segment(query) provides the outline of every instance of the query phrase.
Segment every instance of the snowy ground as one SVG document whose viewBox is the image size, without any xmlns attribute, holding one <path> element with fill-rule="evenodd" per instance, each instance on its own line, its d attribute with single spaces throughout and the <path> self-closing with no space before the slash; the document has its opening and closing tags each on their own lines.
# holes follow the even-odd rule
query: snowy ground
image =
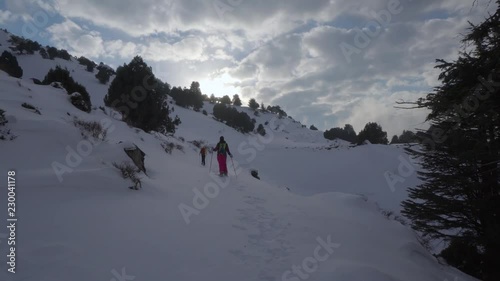
<svg viewBox="0 0 500 281">
<path fill-rule="evenodd" d="M 174 138 L 150 135 L 135 129 L 99 110 L 87 114 L 73 107 L 64 91 L 47 86 L 34 85 L 29 77 L 41 79 L 51 66 L 60 63 L 73 70 L 75 80 L 87 87 L 95 106 L 101 105 L 107 90 L 84 67 L 72 62 L 43 60 L 37 55 L 18 57 L 25 74 L 22 79 L 15 79 L 0 71 L 0 108 L 5 110 L 9 121 L 7 127 L 18 138 L 0 142 L 0 171 L 6 176 L 8 170 L 15 169 L 17 186 L 16 274 L 5 271 L 7 250 L 6 229 L 0 230 L 0 280 L 54 281 L 127 280 L 254 280 L 416 281 L 475 280 L 450 267 L 441 265 L 418 242 L 412 230 L 384 216 L 380 208 L 399 213 L 399 203 L 407 196 L 405 188 L 418 182 L 413 171 L 403 168 L 406 157 L 401 147 L 372 145 L 352 148 L 346 143 L 325 141 L 321 132 L 308 130 L 290 119 L 274 119 L 270 113 L 256 117 L 258 123 L 269 122 L 266 138 L 243 135 L 201 113 L 175 107 L 175 113 L 183 120 Z M 232 175 L 226 179 L 214 175 L 217 166 L 214 158 L 210 172 L 210 154 L 205 167 L 201 166 L 198 151 L 189 141 L 201 139 L 214 146 L 220 135 L 224 135 L 234 155 L 235 167 L 228 165 Z M 128 189 L 131 183 L 123 179 L 112 163 L 127 160 L 123 147 L 133 142 L 146 153 L 147 176 L 142 174 L 143 189 L 138 191 Z M 88 145 L 72 122 L 73 118 L 110 123 L 107 141 Z M 0 219 L 7 225 L 6 189 L 2 189 Z M 166 140 L 184 146 L 168 155 L 160 145 Z M 404 181 L 390 184 L 384 175 L 389 171 Z M 20 106 L 24 101 L 40 109 L 41 116 Z M 68 168 L 59 178 L 53 167 L 56 162 Z M 248 169 L 258 169 L 261 181 L 251 177 Z M 5 35 L 0 31 L 0 51 L 7 46 Z M 205 104 L 210 116 L 211 105 Z"/>
</svg>

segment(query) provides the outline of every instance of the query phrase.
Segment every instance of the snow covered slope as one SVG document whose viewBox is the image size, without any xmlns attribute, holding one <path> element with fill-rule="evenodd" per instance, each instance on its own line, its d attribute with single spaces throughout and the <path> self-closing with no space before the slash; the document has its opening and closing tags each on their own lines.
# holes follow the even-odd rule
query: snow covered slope
<svg viewBox="0 0 500 281">
<path fill-rule="evenodd" d="M 199 113 L 176 106 L 174 114 L 179 116 L 182 122 L 177 134 L 188 140 L 201 140 L 215 145 L 221 135 L 225 137 L 232 151 L 237 153 L 238 163 L 244 168 L 258 170 L 261 179 L 297 194 L 308 196 L 333 191 L 364 195 L 380 204 L 382 208 L 397 212 L 400 210 L 400 202 L 407 197 L 406 187 L 416 185 L 418 181 L 415 170 L 417 166 L 412 165 L 402 146 L 370 145 L 355 147 L 341 140 L 330 141 L 323 138 L 323 132 L 303 128 L 301 124 L 289 118 L 279 119 L 275 114 L 267 113 L 261 113 L 257 118 L 249 108 L 237 108 L 241 111 L 245 111 L 260 124 L 269 124 L 264 126 L 267 132 L 266 136 L 254 135 L 244 135 L 225 125 Z M 404 181 L 387 181 L 387 173 L 403 176 Z M 205 109 L 210 116 L 213 106 L 206 102 Z M 403 172 L 399 170 L 403 166 Z"/>
<path fill-rule="evenodd" d="M 0 105 L 9 121 L 6 126 L 18 138 L 0 142 L 0 171 L 6 176 L 8 170 L 15 170 L 17 183 L 17 266 L 15 274 L 0 270 L 0 280 L 56 281 L 127 280 L 331 280 L 414 281 L 475 280 L 452 268 L 441 265 L 418 242 L 413 231 L 381 214 L 379 206 L 397 211 L 400 200 L 406 196 L 402 185 L 392 191 L 383 175 L 387 171 L 397 172 L 403 153 L 399 147 L 371 145 L 353 148 L 344 143 L 327 141 L 321 138 L 321 132 L 311 131 L 290 119 L 273 119 L 272 114 L 256 117 L 258 123 L 269 122 L 265 138 L 242 134 L 200 113 L 176 107 L 174 113 L 180 116 L 182 123 L 174 137 L 146 134 L 99 110 L 87 114 L 72 106 L 63 90 L 32 84 L 31 77 L 42 78 L 55 61 L 43 60 L 35 55 L 18 57 L 25 74 L 23 79 L 15 79 L 0 71 Z M 220 135 L 224 135 L 233 151 L 236 168 L 229 164 L 230 178 L 214 176 L 216 162 L 201 167 L 197 148 L 188 141 L 202 140 L 214 145 Z M 148 175 L 141 174 L 143 189 L 137 191 L 126 188 L 132 184 L 123 178 L 113 164 L 128 160 L 122 148 L 134 143 L 146 153 L 145 163 Z M 75 62 L 65 62 L 76 81 L 86 86 L 94 105 L 98 105 L 107 89 Z M 85 141 L 73 123 L 74 118 L 108 124 L 107 141 Z M 7 244 L 4 227 L 0 235 L 0 264 L 6 265 Z M 0 219 L 6 223 L 6 189 L 1 197 Z M 161 145 L 168 141 L 183 147 L 167 154 Z M 23 107 L 21 103 L 28 103 L 39 109 L 41 115 Z M 262 180 L 250 177 L 250 168 L 258 169 Z M 403 184 L 411 184 L 415 176 L 409 174 Z M 54 170 L 55 163 L 66 166 L 67 170 Z M 206 104 L 207 111 L 211 112 L 211 106 Z"/>
</svg>

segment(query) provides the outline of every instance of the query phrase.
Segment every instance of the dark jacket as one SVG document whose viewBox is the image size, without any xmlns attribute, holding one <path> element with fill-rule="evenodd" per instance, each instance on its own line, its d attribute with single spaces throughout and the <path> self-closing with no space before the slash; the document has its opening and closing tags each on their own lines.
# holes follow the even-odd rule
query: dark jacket
<svg viewBox="0 0 500 281">
<path fill-rule="evenodd" d="M 230 152 L 228 144 L 224 141 L 220 141 L 216 146 L 214 149 L 214 151 L 217 151 L 217 154 L 224 154 L 222 155 L 230 154 L 228 155 L 232 156 L 231 152 Z M 221 152 L 221 150 L 224 150 L 224 152 Z"/>
</svg>

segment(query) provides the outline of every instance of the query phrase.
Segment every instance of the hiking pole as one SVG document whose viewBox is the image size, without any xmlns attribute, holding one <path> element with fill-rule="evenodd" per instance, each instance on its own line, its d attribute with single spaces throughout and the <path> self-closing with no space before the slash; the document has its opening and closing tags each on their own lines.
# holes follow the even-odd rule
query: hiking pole
<svg viewBox="0 0 500 281">
<path fill-rule="evenodd" d="M 233 159 L 233 157 L 230 157 L 231 159 L 232 164 L 235 175 L 236 179 L 237 177 L 237 176 L 234 164 Z"/>
<path fill-rule="evenodd" d="M 211 153 L 211 157 L 210 166 L 209 175 L 211 173 L 211 169 L 213 157 L 213 151 Z"/>
</svg>

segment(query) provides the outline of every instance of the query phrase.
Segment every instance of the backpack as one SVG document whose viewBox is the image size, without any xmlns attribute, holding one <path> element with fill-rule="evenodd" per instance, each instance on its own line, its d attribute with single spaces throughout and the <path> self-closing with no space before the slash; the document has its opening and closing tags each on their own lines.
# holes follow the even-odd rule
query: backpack
<svg viewBox="0 0 500 281">
<path fill-rule="evenodd" d="M 226 148 L 227 144 L 225 143 L 219 143 L 218 153 L 221 154 L 226 154 Z"/>
</svg>

